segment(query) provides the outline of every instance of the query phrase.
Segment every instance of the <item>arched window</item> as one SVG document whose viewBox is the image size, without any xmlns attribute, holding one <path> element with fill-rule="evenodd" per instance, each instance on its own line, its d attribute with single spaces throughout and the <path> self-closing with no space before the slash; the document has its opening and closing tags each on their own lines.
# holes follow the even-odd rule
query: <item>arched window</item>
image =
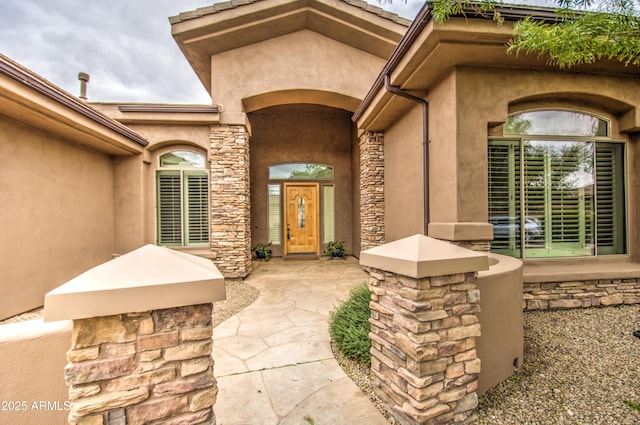
<svg viewBox="0 0 640 425">
<path fill-rule="evenodd" d="M 188 246 L 209 245 L 209 205 L 208 174 L 205 168 L 205 156 L 195 152 L 184 150 L 177 150 L 162 154 L 159 158 L 159 167 L 156 173 L 157 205 L 157 244 L 168 246 Z"/>
<path fill-rule="evenodd" d="M 622 254 L 626 252 L 625 176 L 625 144 L 610 140 L 610 125 L 607 120 L 583 112 L 563 110 L 537 110 L 511 115 L 503 127 L 504 136 L 490 139 L 488 149 L 489 220 L 494 225 L 494 239 L 491 244 L 492 251 L 523 258 L 580 256 Z"/>
<path fill-rule="evenodd" d="M 160 156 L 160 167 L 169 167 L 204 168 L 205 161 L 205 157 L 198 153 L 190 151 L 179 150 L 166 153 Z"/>
<path fill-rule="evenodd" d="M 508 117 L 504 127 L 504 135 L 511 135 L 562 136 L 588 136 L 609 137 L 609 122 L 596 116 L 580 112 L 567 110 L 537 110 L 512 115 Z"/>
</svg>

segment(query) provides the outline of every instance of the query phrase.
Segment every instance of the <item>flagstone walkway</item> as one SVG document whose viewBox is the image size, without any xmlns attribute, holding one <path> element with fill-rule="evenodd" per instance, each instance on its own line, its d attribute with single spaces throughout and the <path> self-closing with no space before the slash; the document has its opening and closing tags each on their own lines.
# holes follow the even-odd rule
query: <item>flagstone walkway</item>
<svg viewBox="0 0 640 425">
<path fill-rule="evenodd" d="M 344 300 L 352 287 L 369 279 L 354 258 L 343 261 L 283 261 L 277 258 L 261 264 L 245 281 L 260 290 L 260 296 L 255 302 L 214 329 L 214 346 L 213 351 L 215 374 L 218 381 L 219 393 L 214 409 L 218 425 L 310 425 L 362 424 L 373 425 L 389 425 L 386 420 L 337 364 L 331 352 L 327 321 L 329 312 L 340 300 Z"/>
</svg>

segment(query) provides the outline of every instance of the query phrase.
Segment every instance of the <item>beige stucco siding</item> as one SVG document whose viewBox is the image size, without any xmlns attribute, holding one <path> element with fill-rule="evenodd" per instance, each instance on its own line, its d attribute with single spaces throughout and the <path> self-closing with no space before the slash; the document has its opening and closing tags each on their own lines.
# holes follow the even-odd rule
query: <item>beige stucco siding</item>
<svg viewBox="0 0 640 425">
<path fill-rule="evenodd" d="M 89 268 L 110 259 L 113 252 L 114 210 L 113 167 L 109 156 L 70 143 L 54 135 L 22 124 L 0 115 L 0 155 L 3 164 L 0 168 L 0 191 L 3 195 L 3 207 L 0 213 L 0 227 L 3 241 L 0 245 L 0 269 L 2 273 L 2 285 L 0 289 L 0 319 L 43 305 L 43 294 Z"/>
<path fill-rule="evenodd" d="M 156 189 L 156 171 L 159 166 L 159 156 L 173 150 L 190 150 L 208 157 L 210 126 L 205 124 L 193 125 L 155 124 L 128 124 L 132 129 L 149 141 L 149 146 L 144 156 L 128 157 L 122 157 L 115 159 L 115 182 L 116 186 L 115 211 L 116 217 L 115 240 L 116 253 L 123 254 L 148 243 L 157 244 Z"/>
<path fill-rule="evenodd" d="M 167 146 L 174 146 L 178 144 L 189 144 L 205 150 L 209 148 L 210 125 L 204 124 L 185 124 L 179 125 L 158 123 L 156 124 L 140 124 L 128 123 L 129 127 L 149 141 L 148 151 L 154 151 Z"/>
<path fill-rule="evenodd" d="M 267 187 L 269 166 L 285 163 L 300 162 L 320 163 L 334 167 L 335 177 L 335 239 L 346 241 L 348 249 L 353 252 L 352 225 L 352 180 L 351 159 L 353 130 L 349 112 L 328 108 L 301 106 L 272 107 L 249 115 L 253 131 L 250 150 L 251 158 L 251 206 L 252 244 L 267 242 Z M 274 255 L 282 255 L 282 246 L 273 246 Z"/>
<path fill-rule="evenodd" d="M 385 132 L 384 139 L 385 187 L 385 240 L 389 242 L 423 232 L 423 165 L 422 106 L 417 104 L 390 128 Z"/>
<path fill-rule="evenodd" d="M 470 68 L 458 68 L 456 75 L 457 123 L 457 188 L 457 209 L 456 220 L 462 222 L 481 222 L 487 220 L 487 155 L 488 123 L 505 121 L 508 113 L 530 108 L 573 108 L 600 115 L 612 121 L 612 139 L 617 140 L 628 140 L 627 136 L 619 132 L 618 117 L 628 112 L 633 104 L 640 96 L 640 88 L 632 79 L 620 77 L 579 74 L 569 76 L 565 73 L 550 71 L 530 71 Z M 638 188 L 634 184 L 637 174 L 632 173 L 628 195 L 629 204 L 634 206 Z M 630 164 L 634 163 L 634 147 L 628 150 Z M 638 231 L 631 227 L 631 235 Z M 637 246 L 637 238 L 632 242 Z"/>
<path fill-rule="evenodd" d="M 457 200 L 455 195 L 458 178 L 455 167 L 457 151 L 456 147 L 458 120 L 456 113 L 456 90 L 455 71 L 445 77 L 442 81 L 431 90 L 427 97 L 429 104 L 429 121 L 430 159 L 429 163 L 430 175 L 430 222 L 455 222 L 457 215 Z M 415 126 L 422 125 L 416 123 Z"/>
<path fill-rule="evenodd" d="M 0 387 L 0 399 L 4 403 L 12 403 L 13 410 L 6 407 L 0 411 L 0 423 L 5 424 L 36 425 L 47 424 L 66 424 L 69 413 L 69 389 L 66 385 L 63 372 L 67 362 L 66 356 L 72 336 L 72 321 L 61 321 L 45 323 L 41 319 L 24 322 L 0 325 L 0 374 L 3 383 Z M 40 402 L 50 403 L 49 408 L 40 407 Z"/>
<path fill-rule="evenodd" d="M 614 133 L 611 135 L 614 139 L 625 140 L 626 136 L 615 133 L 618 127 L 616 115 L 621 113 L 640 97 L 640 88 L 631 79 L 581 74 L 569 75 L 560 72 L 520 71 L 497 69 L 459 68 L 456 73 L 457 131 L 458 160 L 457 165 L 457 221 L 479 221 L 486 220 L 487 212 L 487 156 L 488 123 L 505 121 L 511 105 L 511 112 L 528 107 L 571 107 L 602 115 L 612 120 Z"/>
<path fill-rule="evenodd" d="M 149 219 L 149 199 L 155 188 L 147 186 L 145 179 L 149 166 L 142 161 L 141 154 L 133 157 L 114 157 L 114 185 L 115 189 L 114 204 L 114 253 L 123 254 L 140 247 L 146 243 L 153 243 L 148 236 L 150 232 L 148 227 Z"/>
<path fill-rule="evenodd" d="M 479 240 L 487 238 L 485 227 L 472 227 L 473 223 L 487 223 L 488 194 L 487 171 L 487 143 L 490 127 L 505 121 L 509 113 L 536 108 L 565 108 L 582 110 L 611 120 L 611 136 L 613 140 L 630 141 L 624 130 L 633 131 L 637 124 L 633 120 L 637 114 L 632 106 L 640 94 L 640 89 L 632 78 L 591 74 L 568 74 L 559 70 L 533 71 L 499 68 L 458 67 L 444 75 L 429 88 L 426 97 L 429 103 L 430 179 L 430 221 L 438 232 L 453 240 Z M 421 211 L 422 184 L 418 174 L 422 169 L 417 142 L 411 152 L 399 140 L 417 140 L 422 124 L 418 106 L 414 105 L 410 111 L 400 114 L 385 131 L 385 175 L 386 241 L 422 232 L 422 222 L 406 211 Z M 635 225 L 638 193 L 637 146 L 632 142 L 627 145 L 629 171 L 628 190 L 630 250 L 635 259 L 640 248 Z M 454 223 L 472 226 L 468 228 L 454 227 Z"/>
<path fill-rule="evenodd" d="M 212 97 L 214 102 L 223 106 L 223 117 L 229 113 L 243 111 L 242 100 L 256 95 L 282 91 L 284 96 L 295 96 L 295 92 L 308 90 L 333 93 L 353 99 L 362 99 L 384 64 L 384 60 L 357 49 L 333 40 L 309 30 L 303 30 L 284 36 L 271 39 L 242 48 L 236 49 L 212 56 Z M 280 100 L 270 100 L 276 104 L 294 103 L 290 98 L 284 97 Z M 355 108 L 359 102 L 355 101 L 352 105 L 340 105 L 346 109 L 350 106 Z M 313 101 L 308 98 L 309 103 L 328 103 L 325 101 Z M 297 96 L 295 102 L 300 100 Z"/>
</svg>

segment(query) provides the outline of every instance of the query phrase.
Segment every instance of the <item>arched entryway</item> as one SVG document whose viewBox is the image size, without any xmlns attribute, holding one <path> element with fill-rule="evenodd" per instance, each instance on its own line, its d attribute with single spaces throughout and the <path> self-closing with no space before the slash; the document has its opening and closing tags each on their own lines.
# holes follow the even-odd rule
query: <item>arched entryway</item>
<svg viewBox="0 0 640 425">
<path fill-rule="evenodd" d="M 359 185 L 359 153 L 350 111 L 342 109 L 313 104 L 288 104 L 260 109 L 248 114 L 252 130 L 250 150 L 251 202 L 251 223 L 252 245 L 272 242 L 273 256 L 294 255 L 320 255 L 330 240 L 344 241 L 350 252 L 359 252 L 359 199 L 357 192 Z"/>
</svg>

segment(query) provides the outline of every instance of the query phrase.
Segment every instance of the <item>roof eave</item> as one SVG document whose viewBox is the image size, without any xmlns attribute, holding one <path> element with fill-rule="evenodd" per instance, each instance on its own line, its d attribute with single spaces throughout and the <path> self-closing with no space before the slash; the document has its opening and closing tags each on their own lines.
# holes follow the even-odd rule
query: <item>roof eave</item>
<svg viewBox="0 0 640 425">
<path fill-rule="evenodd" d="M 477 14 L 473 9 L 467 9 L 463 16 L 454 17 L 443 25 L 438 25 L 433 22 L 431 12 L 434 6 L 427 2 L 420 11 L 413 23 L 390 57 L 362 102 L 353 114 L 352 119 L 361 130 L 382 130 L 374 127 L 380 122 L 385 123 L 388 119 L 379 120 L 381 116 L 387 114 L 391 110 L 406 108 L 407 102 L 401 99 L 396 99 L 384 89 L 385 75 L 390 74 L 393 84 L 409 90 L 418 90 L 424 93 L 429 89 L 426 84 L 420 85 L 415 80 L 416 65 L 422 68 L 423 74 L 427 66 L 426 50 L 431 49 L 428 53 L 441 58 L 440 62 L 449 62 L 449 67 L 459 65 L 482 66 L 482 60 L 475 62 L 463 60 L 459 63 L 443 53 L 448 44 L 459 47 L 470 41 L 464 41 L 462 34 L 467 31 L 470 36 L 474 30 L 469 25 L 472 17 L 480 26 L 485 25 L 484 29 L 478 27 L 470 45 L 475 49 L 486 49 L 494 55 L 487 57 L 495 58 L 499 50 L 504 53 L 499 61 L 491 62 L 491 66 L 499 66 L 547 69 L 556 68 L 545 59 L 534 55 L 507 55 L 505 45 L 511 37 L 511 27 L 514 22 L 527 17 L 546 22 L 554 22 L 558 20 L 557 9 L 541 7 L 532 7 L 516 5 L 495 7 L 505 21 L 502 27 L 494 23 L 486 34 L 481 31 L 487 31 L 486 27 L 494 19 L 489 15 Z M 599 64 L 576 67 L 570 71 L 621 73 L 616 65 L 605 62 Z M 422 63 L 411 55 L 417 54 L 425 56 Z M 407 78 L 413 78 L 412 83 L 408 82 Z M 439 63 L 440 69 L 445 66 Z M 442 60 L 445 55 L 448 59 Z M 451 36 L 456 32 L 460 34 Z"/>
<path fill-rule="evenodd" d="M 206 89 L 211 93 L 211 57 L 217 54 L 306 29 L 318 32 L 346 44 L 354 43 L 354 47 L 386 59 L 401 39 L 411 21 L 360 0 L 314 0 L 234 1 L 190 11 L 170 18 L 172 34 L 178 46 Z M 345 28 L 336 32 L 336 28 Z"/>
<path fill-rule="evenodd" d="M 111 118 L 125 124 L 164 124 L 187 125 L 210 125 L 219 124 L 221 111 L 219 105 L 193 104 L 162 104 L 140 103 L 130 103 L 126 104 L 118 103 L 106 103 L 92 103 L 92 106 Z"/>
<path fill-rule="evenodd" d="M 148 141 L 125 126 L 111 119 L 92 108 L 84 102 L 59 88 L 54 86 L 34 73 L 30 72 L 5 56 L 0 55 L 0 74 L 20 85 L 52 101 L 57 104 L 94 122 L 114 133 L 131 141 L 138 145 L 143 147 L 148 145 Z"/>
</svg>

